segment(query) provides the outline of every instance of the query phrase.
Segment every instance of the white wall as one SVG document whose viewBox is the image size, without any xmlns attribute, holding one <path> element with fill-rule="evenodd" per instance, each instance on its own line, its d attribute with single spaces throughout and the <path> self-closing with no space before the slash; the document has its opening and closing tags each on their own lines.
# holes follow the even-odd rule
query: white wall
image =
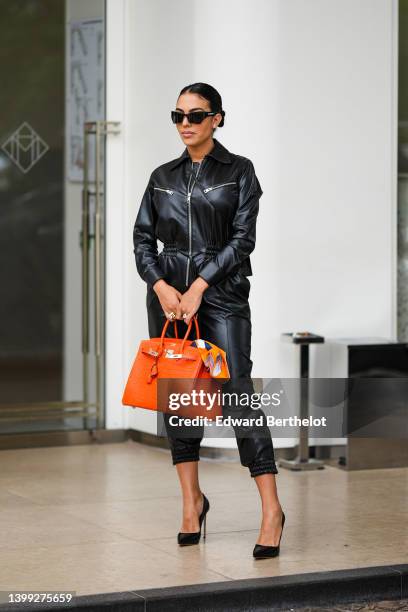
<svg viewBox="0 0 408 612">
<path fill-rule="evenodd" d="M 294 347 L 280 343 L 280 332 L 307 329 L 328 337 L 357 335 L 396 337 L 396 152 L 397 0 L 231 0 L 199 2 L 155 0 L 108 0 L 108 119 L 122 119 L 122 136 L 108 147 L 112 166 L 108 171 L 108 209 L 116 210 L 115 234 L 108 243 L 108 342 L 107 351 L 108 427 L 129 426 L 144 431 L 155 431 L 155 415 L 143 410 L 129 410 L 129 421 L 120 405 L 120 396 L 140 339 L 148 337 L 144 282 L 138 277 L 133 258 L 132 232 L 135 216 L 152 168 L 179 155 L 185 148 L 168 116 L 182 86 L 197 81 L 211 82 L 221 93 L 226 113 L 225 127 L 217 130 L 216 137 L 229 149 L 252 159 L 265 194 L 261 197 L 256 249 L 252 257 L 254 275 L 251 279 L 253 377 L 294 377 L 298 375 L 298 355 Z M 295 442 L 276 438 L 275 448 Z M 226 448 L 234 444 L 234 440 L 225 440 Z"/>
</svg>

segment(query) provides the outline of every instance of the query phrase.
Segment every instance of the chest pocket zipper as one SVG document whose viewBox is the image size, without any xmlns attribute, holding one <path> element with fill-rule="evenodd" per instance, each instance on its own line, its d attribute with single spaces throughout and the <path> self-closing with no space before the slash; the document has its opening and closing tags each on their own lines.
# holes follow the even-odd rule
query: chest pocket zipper
<svg viewBox="0 0 408 612">
<path fill-rule="evenodd" d="M 228 185 L 234 185 L 237 183 L 234 181 L 232 182 L 228 182 L 221 184 L 208 187 L 203 190 L 204 193 L 207 193 L 215 189 Z"/>
<path fill-rule="evenodd" d="M 154 191 L 155 190 L 163 191 L 169 194 L 170 195 L 171 195 L 175 192 L 174 191 L 166 188 L 154 187 Z"/>
</svg>

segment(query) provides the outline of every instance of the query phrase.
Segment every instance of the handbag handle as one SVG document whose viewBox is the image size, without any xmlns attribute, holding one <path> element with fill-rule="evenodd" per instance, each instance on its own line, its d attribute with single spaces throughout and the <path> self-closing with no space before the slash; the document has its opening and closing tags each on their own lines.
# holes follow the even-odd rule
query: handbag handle
<svg viewBox="0 0 408 612">
<path fill-rule="evenodd" d="M 163 327 L 160 340 L 159 349 L 160 351 L 163 345 L 163 340 L 168 326 L 171 321 L 170 319 L 167 319 Z M 174 323 L 175 337 L 178 338 L 177 330 L 177 326 L 176 319 L 174 319 Z"/>
<path fill-rule="evenodd" d="M 194 321 L 196 330 L 196 336 L 198 340 L 200 338 L 200 334 L 199 329 L 197 317 L 195 314 L 190 321 L 185 335 L 180 349 L 181 355 L 183 352 L 185 343 L 190 333 L 192 326 L 193 321 Z"/>
<path fill-rule="evenodd" d="M 195 314 L 190 321 L 183 340 L 181 347 L 181 354 L 183 351 L 185 343 L 190 333 L 192 326 L 194 320 L 196 331 L 196 337 L 200 339 L 200 335 L 197 317 Z M 168 326 L 170 322 L 168 318 L 165 324 L 162 331 L 160 343 L 159 348 L 159 352 L 161 352 L 163 347 L 164 337 Z M 174 320 L 175 325 L 175 329 L 177 329 L 176 320 Z M 179 337 L 176 335 L 177 339 Z"/>
</svg>

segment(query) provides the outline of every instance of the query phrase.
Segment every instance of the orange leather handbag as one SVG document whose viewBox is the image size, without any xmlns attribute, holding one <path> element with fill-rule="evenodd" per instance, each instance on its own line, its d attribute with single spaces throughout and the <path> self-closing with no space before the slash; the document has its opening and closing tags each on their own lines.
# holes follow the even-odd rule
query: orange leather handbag
<svg viewBox="0 0 408 612">
<path fill-rule="evenodd" d="M 169 394 L 189 393 L 203 391 L 207 393 L 213 393 L 230 378 L 225 352 L 212 343 L 200 339 L 200 333 L 196 314 L 190 321 L 184 338 L 178 338 L 177 329 L 177 320 L 173 320 L 175 327 L 175 338 L 164 337 L 170 320 L 165 321 L 160 338 L 153 338 L 141 341 L 123 393 L 122 404 L 127 406 L 144 408 L 164 412 L 174 412 L 169 407 Z M 175 414 L 186 416 L 206 416 L 210 419 L 215 416 L 222 414 L 221 401 L 215 401 L 210 411 L 203 395 L 199 405 L 187 404 L 177 409 Z M 196 330 L 196 341 L 187 340 L 194 322 Z"/>
</svg>

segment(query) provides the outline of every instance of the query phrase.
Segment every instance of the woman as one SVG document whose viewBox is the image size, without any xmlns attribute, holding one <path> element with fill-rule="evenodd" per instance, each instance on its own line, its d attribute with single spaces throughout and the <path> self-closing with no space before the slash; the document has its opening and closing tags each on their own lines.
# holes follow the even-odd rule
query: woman
<svg viewBox="0 0 408 612">
<path fill-rule="evenodd" d="M 255 247 L 256 220 L 262 191 L 252 163 L 248 158 L 230 152 L 212 135 L 216 129 L 223 126 L 225 113 L 219 93 L 209 84 L 197 83 L 182 88 L 177 101 L 176 110 L 171 112 L 171 116 L 186 147 L 181 156 L 156 168 L 151 175 L 138 212 L 133 232 L 135 260 L 138 272 L 147 284 L 147 311 L 150 337 L 160 337 L 166 317 L 172 321 L 182 319 L 187 325 L 193 316 L 197 316 L 201 337 L 213 343 L 225 351 L 231 378 L 222 389 L 253 392 L 251 376 L 251 315 L 249 303 L 251 264 L 249 256 Z M 262 505 L 262 523 L 253 554 L 256 559 L 278 556 L 285 517 L 278 499 L 275 480 L 276 468 L 270 431 L 265 424 L 261 427 L 236 428 L 235 432 L 242 465 L 248 467 L 260 493 Z M 199 448 L 204 431 L 197 427 L 195 437 L 181 437 L 177 427 L 172 427 L 166 414 L 165 423 L 173 460 L 181 485 L 183 501 L 183 518 L 178 540 L 180 545 L 196 544 L 200 539 L 202 525 L 209 509 L 209 501 L 200 489 L 198 474 Z M 174 325 L 169 325 L 166 334 L 174 336 Z M 158 255 L 157 238 L 165 245 Z M 257 416 L 264 413 L 257 409 Z"/>
</svg>

